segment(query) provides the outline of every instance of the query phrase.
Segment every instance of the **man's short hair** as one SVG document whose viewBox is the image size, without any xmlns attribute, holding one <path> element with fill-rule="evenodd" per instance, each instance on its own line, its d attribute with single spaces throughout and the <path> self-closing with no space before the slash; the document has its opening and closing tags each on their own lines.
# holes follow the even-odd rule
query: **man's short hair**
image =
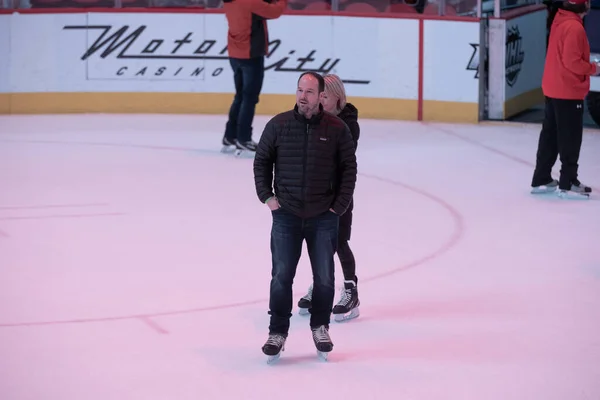
<svg viewBox="0 0 600 400">
<path fill-rule="evenodd" d="M 298 80 L 298 85 L 301 78 L 306 75 L 310 75 L 314 77 L 318 80 L 318 93 L 324 92 L 325 88 L 325 82 L 323 76 L 316 72 L 312 71 L 308 71 L 301 74 Z"/>
</svg>

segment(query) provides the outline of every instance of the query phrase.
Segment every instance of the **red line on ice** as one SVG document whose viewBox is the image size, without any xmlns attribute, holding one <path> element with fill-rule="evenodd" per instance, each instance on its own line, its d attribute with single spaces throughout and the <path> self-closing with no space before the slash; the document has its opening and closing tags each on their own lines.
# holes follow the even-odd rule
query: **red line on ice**
<svg viewBox="0 0 600 400">
<path fill-rule="evenodd" d="M 485 149 L 491 152 L 504 157 L 513 161 L 532 168 L 535 168 L 535 164 L 526 160 L 520 158 L 498 149 L 487 145 L 477 141 L 463 136 L 449 129 L 448 129 L 434 125 L 430 125 L 432 128 L 458 139 L 476 146 L 480 148 Z M 593 191 L 596 192 L 600 191 L 598 188 L 590 186 Z M 533 174 L 533 171 L 530 172 Z"/>
<path fill-rule="evenodd" d="M 416 260 L 371 277 L 366 277 L 362 281 L 372 281 L 393 275 L 406 270 L 414 268 L 443 255 L 457 244 L 464 234 L 464 219 L 460 212 L 450 204 L 439 197 L 419 188 L 397 181 L 373 175 L 359 173 L 359 175 L 408 190 L 425 197 L 440 205 L 451 215 L 454 225 L 453 231 L 449 238 L 436 250 L 429 254 Z M 13 327 L 36 326 L 80 323 L 103 322 L 133 319 L 140 319 L 149 324 L 149 318 L 178 315 L 234 308 L 269 302 L 267 298 L 203 307 L 143 314 L 116 316 L 111 317 L 89 318 L 66 320 L 42 321 L 11 323 L 0 323 L 0 328 Z M 157 150 L 169 150 L 190 151 L 194 149 L 135 145 L 135 147 Z M 62 144 L 71 144 L 66 141 Z M 128 147 L 134 147 L 131 145 L 124 145 Z"/>
<path fill-rule="evenodd" d="M 148 317 L 144 316 L 138 318 L 153 330 L 161 334 L 168 334 L 169 332 L 154 321 Z"/>
<path fill-rule="evenodd" d="M 126 214 L 122 213 L 97 213 L 93 214 L 80 214 L 58 215 L 32 216 L 24 216 L 4 217 L 0 217 L 0 220 L 31 220 L 54 219 L 82 218 L 96 217 L 117 216 L 122 216 Z"/>
<path fill-rule="evenodd" d="M 37 209 L 65 208 L 98 207 L 107 206 L 110 204 L 102 203 L 90 203 L 88 204 L 65 204 L 43 205 L 17 206 L 0 206 L 0 210 L 16 210 Z"/>
</svg>

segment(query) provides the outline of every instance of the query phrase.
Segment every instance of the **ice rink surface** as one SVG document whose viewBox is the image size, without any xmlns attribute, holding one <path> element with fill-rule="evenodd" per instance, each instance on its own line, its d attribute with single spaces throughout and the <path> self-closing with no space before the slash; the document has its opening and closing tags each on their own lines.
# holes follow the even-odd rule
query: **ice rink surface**
<svg viewBox="0 0 600 400">
<path fill-rule="evenodd" d="M 267 305 L 271 262 L 269 244 L 271 213 L 256 197 L 251 160 L 219 153 L 225 116 L 80 115 L 0 117 L 0 400 L 217 400 L 224 399 L 555 400 L 600 400 L 600 134 L 585 132 L 580 163 L 580 179 L 595 189 L 589 202 L 529 195 L 539 125 L 488 124 L 470 125 L 361 120 L 361 138 L 357 155 L 359 168 L 351 245 L 357 260 L 361 317 L 343 324 L 332 322 L 330 332 L 335 346 L 327 364 L 317 360 L 307 317 L 298 316 L 296 306 L 286 350 L 277 365 L 267 365 L 261 347 L 267 337 Z M 304 294 L 312 278 L 305 250 L 294 286 L 295 301 Z M 256 117 L 254 139 L 258 141 L 267 117 Z M 341 270 L 336 257 L 336 286 L 341 287 Z"/>
</svg>

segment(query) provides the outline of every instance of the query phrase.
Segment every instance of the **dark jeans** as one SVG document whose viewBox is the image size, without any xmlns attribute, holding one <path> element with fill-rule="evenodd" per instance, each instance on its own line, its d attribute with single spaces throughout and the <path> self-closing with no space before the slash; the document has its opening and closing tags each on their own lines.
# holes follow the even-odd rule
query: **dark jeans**
<svg viewBox="0 0 600 400">
<path fill-rule="evenodd" d="M 555 99 L 546 97 L 545 104 L 545 115 L 539 138 L 535 169 L 532 181 L 532 186 L 546 185 L 552 181 L 551 172 L 559 154 L 561 165 L 559 184 L 560 189 L 569 190 L 572 184 L 578 182 L 578 163 L 583 133 L 583 117 L 584 109 L 582 100 L 569 100 Z"/>
<path fill-rule="evenodd" d="M 311 264 L 313 276 L 313 292 L 310 322 L 311 328 L 329 324 L 332 310 L 335 292 L 334 273 L 334 255 L 337 249 L 339 218 L 335 213 L 328 211 L 319 216 L 303 219 L 281 208 L 272 212 L 273 220 L 271 235 L 272 269 L 272 277 L 270 287 L 269 315 L 271 315 L 269 329 L 270 333 L 288 334 L 293 300 L 292 287 L 297 267 L 302 251 L 303 241 L 306 240 L 307 248 Z"/>
<path fill-rule="evenodd" d="M 264 75 L 264 56 L 251 59 L 240 59 L 230 58 L 229 60 L 234 74 L 235 96 L 230 108 L 228 121 L 226 125 L 225 138 L 232 140 L 237 139 L 241 142 L 246 142 L 251 140 L 252 136 L 252 125 L 255 112 L 255 107 L 259 100 L 259 96 L 262 88 Z"/>
</svg>

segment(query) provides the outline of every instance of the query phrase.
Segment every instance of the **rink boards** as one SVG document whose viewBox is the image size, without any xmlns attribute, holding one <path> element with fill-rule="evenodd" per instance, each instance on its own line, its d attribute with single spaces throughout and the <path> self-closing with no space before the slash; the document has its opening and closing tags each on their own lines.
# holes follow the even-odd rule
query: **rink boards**
<svg viewBox="0 0 600 400">
<path fill-rule="evenodd" d="M 226 113 L 232 100 L 233 81 L 226 50 L 227 22 L 222 13 L 174 12 L 128 12 L 117 12 L 21 13 L 0 15 L 0 53 L 10 57 L 0 57 L 0 113 L 66 113 L 89 112 L 118 113 Z M 286 15 L 269 21 L 270 43 L 264 82 L 256 113 L 270 115 L 289 109 L 294 105 L 297 80 L 302 72 L 312 70 L 339 75 L 346 83 L 347 96 L 359 109 L 362 118 L 477 122 L 479 110 L 479 58 L 480 24 L 477 19 L 459 18 L 455 20 L 395 18 L 375 18 L 323 15 Z"/>
</svg>

